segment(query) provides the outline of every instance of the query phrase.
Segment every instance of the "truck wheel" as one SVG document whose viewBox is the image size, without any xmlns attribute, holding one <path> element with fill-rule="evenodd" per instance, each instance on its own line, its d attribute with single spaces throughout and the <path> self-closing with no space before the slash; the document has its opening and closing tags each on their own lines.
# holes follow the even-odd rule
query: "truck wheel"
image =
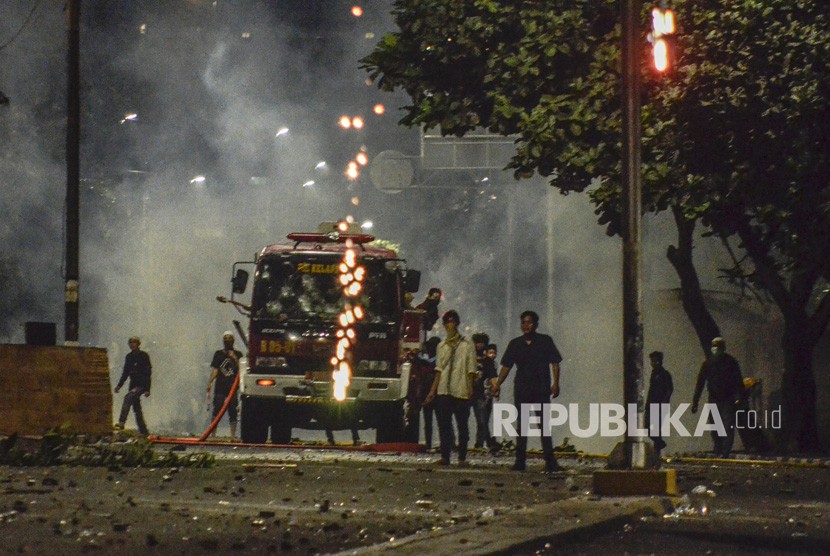
<svg viewBox="0 0 830 556">
<path fill-rule="evenodd" d="M 271 423 L 271 442 L 274 444 L 286 445 L 291 443 L 291 434 L 292 430 L 290 425 L 278 418 Z"/>
<path fill-rule="evenodd" d="M 379 412 L 380 420 L 378 421 L 376 435 L 376 443 L 396 443 L 404 441 L 404 417 L 403 404 L 397 403 L 391 407 Z"/>
<path fill-rule="evenodd" d="M 241 418 L 240 422 L 241 434 L 241 438 L 244 443 L 262 444 L 266 442 L 267 436 L 267 424 L 261 417 L 256 404 L 250 400 L 246 402 L 244 396 L 241 405 Z"/>
</svg>

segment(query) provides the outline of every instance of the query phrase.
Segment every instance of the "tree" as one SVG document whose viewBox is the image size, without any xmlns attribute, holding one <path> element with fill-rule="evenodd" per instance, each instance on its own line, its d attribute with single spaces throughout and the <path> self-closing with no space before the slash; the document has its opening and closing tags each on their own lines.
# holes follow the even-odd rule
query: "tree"
<svg viewBox="0 0 830 556">
<path fill-rule="evenodd" d="M 650 70 L 647 49 L 642 59 L 643 165 L 644 211 L 671 210 L 678 229 L 678 242 L 666 252 L 680 279 L 683 303 L 704 351 L 719 330 L 703 299 L 692 256 L 694 231 L 698 225 L 720 238 L 735 256 L 735 266 L 726 273 L 729 280 L 758 289 L 777 304 L 785 321 L 783 337 L 785 420 L 801 450 L 812 451 L 818 447 L 812 353 L 830 318 L 830 297 L 827 290 L 830 213 L 827 184 L 830 171 L 830 45 L 830 4 L 817 0 L 677 0 L 678 52 L 675 69 L 666 77 Z M 400 31 L 386 35 L 362 64 L 382 90 L 403 89 L 413 99 L 400 123 L 440 129 L 443 134 L 461 135 L 477 127 L 519 136 L 516 153 L 509 166 L 519 179 L 539 173 L 564 193 L 587 191 L 608 234 L 619 234 L 622 206 L 620 196 L 621 131 L 618 8 L 615 0 L 563 0 L 508 2 L 492 0 L 397 0 L 392 11 Z M 648 5 L 643 12 L 643 42 L 648 29 Z"/>
</svg>

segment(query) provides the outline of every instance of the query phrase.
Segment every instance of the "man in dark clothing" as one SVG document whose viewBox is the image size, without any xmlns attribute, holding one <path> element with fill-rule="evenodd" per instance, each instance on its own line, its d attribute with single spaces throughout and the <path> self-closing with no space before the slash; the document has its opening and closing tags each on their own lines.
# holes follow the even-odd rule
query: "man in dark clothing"
<svg viewBox="0 0 830 556">
<path fill-rule="evenodd" d="M 731 451 L 734 439 L 734 430 L 736 410 L 742 399 L 744 389 L 742 376 L 738 362 L 727 353 L 724 339 L 716 336 L 711 343 L 711 354 L 702 364 L 697 380 L 691 410 L 695 413 L 705 383 L 708 387 L 709 402 L 715 404 L 726 431 L 726 435 L 722 438 L 717 431 L 712 431 L 715 453 L 724 458 L 728 457 Z"/>
<path fill-rule="evenodd" d="M 489 335 L 480 332 L 473 334 L 472 338 L 476 351 L 478 374 L 473 384 L 473 402 L 472 407 L 477 427 L 474 447 L 481 448 L 486 444 L 492 451 L 495 445 L 495 440 L 490 436 L 489 421 L 492 410 L 492 397 L 490 393 L 490 383 L 497 375 L 494 362 L 485 355 L 489 341 Z"/>
<path fill-rule="evenodd" d="M 511 369 L 515 365 L 517 370 L 514 385 L 514 396 L 519 418 L 519 434 L 516 447 L 516 459 L 512 469 L 518 471 L 525 471 L 528 424 L 523 421 L 522 404 L 545 404 L 550 402 L 551 397 L 556 398 L 560 392 L 559 385 L 560 365 L 562 358 L 551 337 L 537 332 L 539 317 L 534 311 L 526 311 L 521 314 L 521 328 L 523 335 L 510 341 L 501 361 L 501 370 L 492 387 L 493 395 L 498 397 L 501 384 L 505 381 Z M 542 431 L 541 436 L 546 473 L 563 471 L 554 457 L 552 438 L 548 431 Z"/>
<path fill-rule="evenodd" d="M 424 329 L 426 331 L 430 331 L 438 320 L 439 316 L 438 307 L 440 303 L 442 295 L 442 292 L 439 288 L 433 287 L 428 292 L 426 299 L 420 304 L 415 307 L 426 312 L 423 323 Z"/>
<path fill-rule="evenodd" d="M 649 354 L 652 370 L 647 397 L 646 414 L 646 422 L 651 428 L 651 420 L 652 410 L 657 410 L 657 417 L 655 420 L 655 430 L 650 429 L 650 438 L 652 439 L 657 457 L 659 457 L 662 450 L 667 446 L 661 436 L 660 431 L 663 416 L 662 407 L 658 406 L 652 407 L 652 404 L 669 404 L 673 390 L 673 382 L 670 374 L 663 366 L 663 352 L 655 351 Z"/>
<path fill-rule="evenodd" d="M 216 381 L 216 386 L 213 395 L 213 406 L 212 417 L 216 417 L 227 399 L 233 384 L 238 374 L 242 355 L 240 351 L 234 349 L 234 336 L 232 331 L 226 331 L 223 335 L 223 349 L 215 351 L 211 364 L 212 371 L 207 387 L 208 396 L 210 396 L 212 382 Z M 231 439 L 236 440 L 236 426 L 238 421 L 237 398 L 234 394 L 227 408 L 231 432 Z"/>
<path fill-rule="evenodd" d="M 141 404 L 142 393 L 147 398 L 150 394 L 152 365 L 148 354 L 140 349 L 140 338 L 132 337 L 127 341 L 131 350 L 126 356 L 121 378 L 114 390 L 117 394 L 129 376 L 129 390 L 124 398 L 116 429 L 123 429 L 131 407 L 134 411 L 139 433 L 147 436 L 148 432 L 144 419 Z"/>
</svg>

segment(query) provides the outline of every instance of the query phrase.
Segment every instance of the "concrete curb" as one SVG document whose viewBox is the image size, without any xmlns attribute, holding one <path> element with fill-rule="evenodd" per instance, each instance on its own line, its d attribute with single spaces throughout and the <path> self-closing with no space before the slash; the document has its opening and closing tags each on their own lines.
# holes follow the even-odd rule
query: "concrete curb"
<svg viewBox="0 0 830 556">
<path fill-rule="evenodd" d="M 729 458 L 721 458 L 713 457 L 711 453 L 704 453 L 687 453 L 675 454 L 665 457 L 664 461 L 671 463 L 702 463 L 725 464 L 759 465 L 823 468 L 830 468 L 830 460 L 826 457 L 811 457 L 769 456 L 763 456 L 751 454 L 734 454 Z"/>
<path fill-rule="evenodd" d="M 673 504 L 668 497 L 629 497 L 607 498 L 581 496 L 552 503 L 534 506 L 437 530 L 419 533 L 390 542 L 342 552 L 345 555 L 399 554 L 441 556 L 510 554 L 523 550 L 537 551 L 549 542 L 564 541 L 575 535 L 590 533 L 601 533 L 621 527 L 625 524 L 645 516 L 658 515 L 673 511 Z"/>
</svg>

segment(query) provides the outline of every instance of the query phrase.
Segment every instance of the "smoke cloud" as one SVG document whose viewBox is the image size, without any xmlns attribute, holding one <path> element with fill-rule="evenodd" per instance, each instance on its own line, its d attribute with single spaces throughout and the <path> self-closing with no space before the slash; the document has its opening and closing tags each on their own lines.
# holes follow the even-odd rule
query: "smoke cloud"
<svg viewBox="0 0 830 556">
<path fill-rule="evenodd" d="M 108 347 L 113 382 L 119 378 L 128 336 L 139 335 L 154 364 L 152 396 L 144 402 L 148 425 L 154 432 L 199 434 L 208 422 L 204 396 L 212 353 L 221 347 L 221 333 L 243 317 L 214 297 L 229 294 L 232 263 L 251 259 L 262 246 L 279 241 L 289 232 L 314 230 L 319 222 L 351 216 L 358 222 L 372 220 L 374 235 L 399 244 L 409 266 L 423 271 L 421 299 L 432 285 L 444 289 L 441 310 L 458 309 L 464 335 L 484 330 L 502 351 L 511 337 L 519 335 L 518 316 L 523 309 L 535 309 L 542 317 L 540 332 L 551 333 L 564 357 L 560 403 L 622 402 L 621 242 L 604 234 L 585 195 L 562 196 L 539 179 L 518 183 L 506 172 L 483 173 L 468 187 L 415 187 L 393 196 L 375 189 L 365 172 L 353 183 L 343 175 L 345 165 L 362 147 L 370 157 L 390 148 L 414 156 L 419 154 L 418 133 L 395 126 L 406 97 L 381 93 L 366 83 L 357 63 L 392 26 L 389 1 L 371 2 L 360 19 L 350 15 L 348 2 L 164 1 L 133 2 L 88 0 L 82 11 L 82 151 L 81 344 Z M 61 6 L 47 1 L 38 7 L 31 22 L 15 40 L 0 51 L 0 88 L 12 101 L 0 109 L 0 159 L 3 253 L 0 257 L 0 342 L 22 342 L 22 322 L 33 320 L 63 322 L 63 252 L 65 36 Z M 674 292 L 678 282 L 663 253 L 674 233 L 671 220 L 661 216 L 646 218 L 644 254 L 645 350 L 661 349 L 675 381 L 675 402 L 690 401 L 701 354 Z M 724 290 L 716 275 L 718 249 L 712 240 L 702 240 L 696 253 L 707 289 Z M 0 44 L 21 26 L 32 2 L 12 0 L 0 25 Z M 737 318 L 727 331 L 737 339 L 729 347 L 740 358 L 753 351 L 752 330 Z M 669 451 L 709 448 L 707 439 L 669 439 Z M 577 448 L 605 453 L 613 447 L 608 438 L 577 442 Z M 337 124 L 341 115 L 363 117 L 366 128 L 345 130 Z M 775 352 L 763 371 L 775 388 Z M 372 112 L 376 102 L 387 107 L 382 117 Z M 509 381 L 502 399 L 513 399 Z M 727 303 L 720 316 L 735 308 Z"/>
</svg>

